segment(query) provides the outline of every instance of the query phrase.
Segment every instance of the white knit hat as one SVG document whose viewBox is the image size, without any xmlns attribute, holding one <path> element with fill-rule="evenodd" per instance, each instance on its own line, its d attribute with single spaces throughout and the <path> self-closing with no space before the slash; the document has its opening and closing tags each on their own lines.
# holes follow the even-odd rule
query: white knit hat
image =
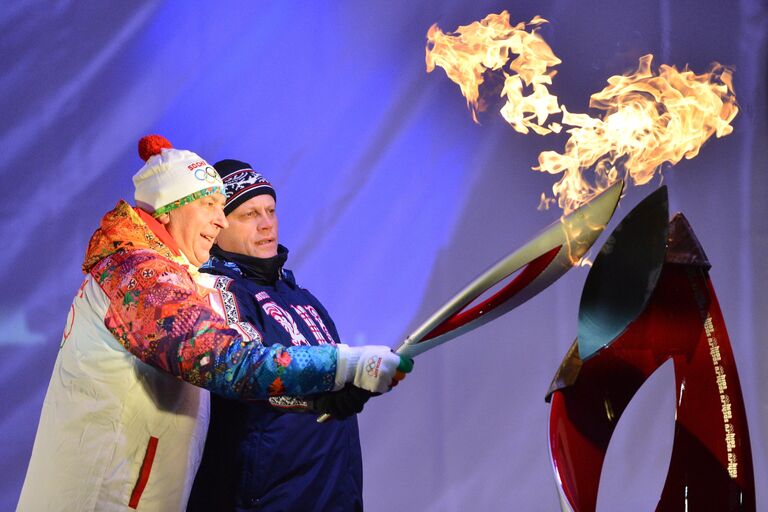
<svg viewBox="0 0 768 512">
<path fill-rule="evenodd" d="M 136 205 L 151 213 L 156 217 L 205 196 L 215 193 L 225 194 L 223 182 L 214 168 L 198 155 L 190 151 L 174 149 L 169 141 L 160 135 L 148 135 L 139 140 L 139 155 L 146 163 L 133 177 Z"/>
</svg>

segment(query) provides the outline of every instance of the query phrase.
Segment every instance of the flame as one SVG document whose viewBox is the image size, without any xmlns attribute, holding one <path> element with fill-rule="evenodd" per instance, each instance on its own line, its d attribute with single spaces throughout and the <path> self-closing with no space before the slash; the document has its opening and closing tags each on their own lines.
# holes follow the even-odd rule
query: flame
<svg viewBox="0 0 768 512">
<path fill-rule="evenodd" d="M 507 99 L 499 112 L 519 133 L 527 133 L 531 130 L 542 135 L 560 131 L 561 127 L 556 122 L 544 127 L 547 117 L 560 111 L 557 99 L 548 89 L 556 72 L 550 68 L 562 62 L 554 54 L 549 46 L 537 32 L 538 27 L 548 21 L 537 15 L 527 23 L 521 22 L 512 27 L 507 10 L 499 14 L 490 14 L 480 21 L 458 27 L 455 33 L 445 33 L 435 24 L 431 26 L 427 34 L 426 63 L 427 72 L 431 72 L 438 66 L 443 68 L 450 79 L 458 84 L 470 110 L 474 121 L 478 123 L 477 112 L 485 110 L 485 105 L 480 100 L 479 87 L 484 82 L 486 70 L 501 71 L 504 77 L 504 84 L 500 96 Z"/>
<path fill-rule="evenodd" d="M 590 269 L 593 265 L 593 261 L 589 255 L 586 255 L 580 259 L 578 263 L 578 266 L 583 267 L 590 267 Z"/>
<path fill-rule="evenodd" d="M 719 138 L 733 132 L 731 122 L 738 112 L 730 70 L 718 64 L 713 64 L 710 72 L 698 75 L 689 70 L 678 71 L 674 66 L 661 65 L 657 74 L 651 70 L 652 54 L 640 58 L 637 70 L 626 76 L 614 76 L 608 79 L 608 86 L 590 97 L 590 107 L 605 111 L 601 119 L 582 114 L 572 114 L 563 106 L 562 124 L 574 127 L 566 130 L 570 135 L 563 153 L 544 151 L 539 156 L 539 166 L 533 169 L 563 176 L 552 188 L 559 205 L 566 214 L 583 204 L 620 179 L 639 185 L 647 183 L 657 174 L 663 163 L 677 164 L 682 158 L 691 159 L 697 155 L 702 145 L 713 135 Z"/>
<path fill-rule="evenodd" d="M 662 64 L 657 72 L 651 70 L 653 55 L 641 56 L 637 70 L 627 75 L 610 77 L 606 88 L 590 97 L 590 107 L 605 112 L 601 117 L 569 112 L 549 90 L 556 72 L 553 68 L 561 62 L 537 31 L 547 20 L 537 16 L 528 22 L 510 25 L 508 11 L 503 11 L 457 29 L 455 33 L 443 33 L 435 23 L 428 31 L 426 54 L 427 73 L 441 66 L 450 79 L 459 85 L 474 119 L 478 123 L 477 112 L 486 108 L 478 92 L 487 71 L 500 71 L 505 78 L 500 97 L 507 99 L 499 112 L 516 131 L 526 134 L 532 131 L 538 134 L 560 133 L 564 125 L 569 136 L 563 152 L 547 151 L 540 153 L 536 170 L 562 176 L 552 188 L 554 198 L 542 194 L 539 209 L 548 209 L 555 201 L 566 215 L 587 202 L 621 178 L 636 186 L 648 183 L 659 171 L 663 163 L 676 164 L 683 158 L 690 159 L 697 155 L 702 145 L 713 135 L 719 138 L 732 133 L 731 122 L 738 113 L 732 82 L 732 71 L 715 62 L 709 72 L 698 75 L 685 68 L 681 71 L 672 66 Z M 551 115 L 562 113 L 561 122 L 548 121 Z"/>
</svg>

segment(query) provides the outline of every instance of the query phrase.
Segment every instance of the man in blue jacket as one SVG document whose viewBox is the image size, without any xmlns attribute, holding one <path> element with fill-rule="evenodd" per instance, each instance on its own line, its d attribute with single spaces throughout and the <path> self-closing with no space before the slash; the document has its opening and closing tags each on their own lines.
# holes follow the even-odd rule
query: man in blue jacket
<svg viewBox="0 0 768 512">
<path fill-rule="evenodd" d="M 318 510 L 351 511 L 362 510 L 362 463 L 356 414 L 372 394 L 350 384 L 343 390 L 308 399 L 285 397 L 248 403 L 212 396 L 210 425 L 202 462 L 195 481 L 188 507 L 189 511 L 215 510 L 220 511 L 307 511 Z M 220 232 L 209 261 L 201 270 L 217 276 L 215 287 L 223 294 L 228 324 L 261 339 L 265 347 L 277 343 L 287 346 L 334 345 L 353 361 L 361 348 L 341 344 L 335 325 L 325 308 L 309 291 L 297 285 L 292 273 L 284 267 L 289 251 L 278 243 L 278 221 L 275 209 L 276 194 L 271 184 L 248 164 L 234 160 L 224 160 L 213 165 L 224 180 L 227 198 L 225 212 L 229 226 Z M 320 424 L 309 410 L 333 413 L 335 420 Z M 350 364 L 349 372 L 355 371 L 355 365 Z M 365 368 L 372 373 L 377 368 Z"/>
</svg>

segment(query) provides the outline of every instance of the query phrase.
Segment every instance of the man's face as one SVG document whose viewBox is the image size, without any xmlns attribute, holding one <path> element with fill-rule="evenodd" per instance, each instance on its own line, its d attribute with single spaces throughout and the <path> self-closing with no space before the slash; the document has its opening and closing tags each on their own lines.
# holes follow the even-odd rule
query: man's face
<svg viewBox="0 0 768 512">
<path fill-rule="evenodd" d="M 227 227 L 227 220 L 224 214 L 225 195 L 215 193 L 196 200 L 169 212 L 157 219 L 162 223 L 178 245 L 181 251 L 193 265 L 200 267 L 209 257 L 209 253 L 215 239 L 221 230 Z"/>
<path fill-rule="evenodd" d="M 269 194 L 261 194 L 250 199 L 240 205 L 227 216 L 229 226 L 221 230 L 217 239 L 217 245 L 226 251 L 259 258 L 269 258 L 277 255 L 278 235 L 278 221 L 275 208 L 275 200 Z"/>
</svg>

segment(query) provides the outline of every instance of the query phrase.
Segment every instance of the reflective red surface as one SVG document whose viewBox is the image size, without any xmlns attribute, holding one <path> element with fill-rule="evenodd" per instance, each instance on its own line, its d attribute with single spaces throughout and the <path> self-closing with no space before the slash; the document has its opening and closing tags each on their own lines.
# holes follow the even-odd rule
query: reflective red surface
<svg viewBox="0 0 768 512">
<path fill-rule="evenodd" d="M 661 511 L 755 511 L 754 477 L 746 416 L 734 358 L 723 318 L 707 272 L 708 266 L 681 260 L 680 255 L 668 253 L 658 280 L 645 309 L 614 341 L 584 362 L 573 349 L 563 366 L 571 375 L 570 382 L 553 392 L 550 419 L 550 452 L 564 501 L 575 511 L 590 511 L 596 508 L 600 473 L 611 436 L 623 411 L 645 380 L 668 359 L 673 359 L 676 384 L 676 416 L 672 454 L 668 472 L 657 509 Z M 685 222 L 688 236 L 695 238 Z"/>
<path fill-rule="evenodd" d="M 498 291 L 477 305 L 471 306 L 450 316 L 434 329 L 424 336 L 423 341 L 431 339 L 456 329 L 476 319 L 501 305 L 516 295 L 541 274 L 554 259 L 563 246 L 559 245 L 532 260 L 508 283 Z"/>
</svg>

